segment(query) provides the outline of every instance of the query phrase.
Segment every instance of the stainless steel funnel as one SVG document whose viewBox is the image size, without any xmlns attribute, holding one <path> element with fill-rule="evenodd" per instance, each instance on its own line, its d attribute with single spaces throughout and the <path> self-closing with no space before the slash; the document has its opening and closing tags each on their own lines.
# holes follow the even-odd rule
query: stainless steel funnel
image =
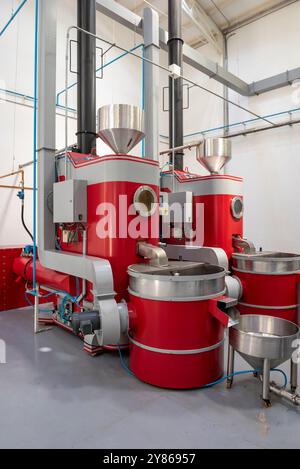
<svg viewBox="0 0 300 469">
<path fill-rule="evenodd" d="M 130 105 L 118 104 L 112 104 L 100 108 L 98 112 L 98 123 L 99 121 L 98 136 L 117 154 L 127 154 L 145 137 L 144 130 L 144 114 L 141 108 Z"/>
<path fill-rule="evenodd" d="M 232 148 L 231 141 L 227 139 L 219 138 L 209 138 L 204 140 L 202 144 L 197 148 L 197 159 L 200 164 L 212 174 L 218 174 L 225 165 L 231 160 Z"/>
<path fill-rule="evenodd" d="M 252 367 L 256 370 L 263 370 L 265 358 L 269 360 L 271 369 L 276 368 L 290 359 L 295 351 L 295 346 L 294 341 L 299 338 L 299 327 L 291 322 L 279 318 L 259 315 L 246 315 L 240 317 L 238 325 L 230 329 L 230 344 L 248 363 Z"/>
</svg>

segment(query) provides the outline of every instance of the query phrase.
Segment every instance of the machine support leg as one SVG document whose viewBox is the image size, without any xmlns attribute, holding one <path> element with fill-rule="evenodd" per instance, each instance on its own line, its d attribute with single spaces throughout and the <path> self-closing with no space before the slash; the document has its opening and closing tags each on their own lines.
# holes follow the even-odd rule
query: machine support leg
<svg viewBox="0 0 300 469">
<path fill-rule="evenodd" d="M 34 334 L 38 334 L 39 330 L 39 286 L 37 283 L 36 288 L 34 306 Z"/>
<path fill-rule="evenodd" d="M 298 364 L 291 360 L 291 366 L 290 379 L 291 389 L 292 393 L 296 393 L 298 385 Z"/>
<path fill-rule="evenodd" d="M 39 293 L 40 289 L 38 283 L 36 286 L 36 292 L 34 304 L 34 333 L 35 335 L 52 330 L 52 328 L 51 327 L 45 328 L 40 328 L 39 323 Z"/>
<path fill-rule="evenodd" d="M 270 362 L 269 358 L 264 360 L 263 373 L 263 399 L 267 407 L 271 407 L 270 394 Z"/>
<path fill-rule="evenodd" d="M 234 364 L 235 352 L 233 347 L 229 344 L 228 351 L 228 361 L 227 372 L 227 376 L 229 376 L 227 379 L 227 389 L 231 389 L 233 384 L 233 376 L 232 376 L 234 372 Z"/>
</svg>

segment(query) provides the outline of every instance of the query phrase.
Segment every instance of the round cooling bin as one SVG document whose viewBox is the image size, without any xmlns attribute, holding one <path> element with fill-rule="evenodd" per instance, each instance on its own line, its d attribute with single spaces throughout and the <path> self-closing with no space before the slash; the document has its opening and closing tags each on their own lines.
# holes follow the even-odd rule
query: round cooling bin
<svg viewBox="0 0 300 469">
<path fill-rule="evenodd" d="M 140 264 L 129 267 L 130 319 L 130 368 L 137 378 L 145 382 L 163 388 L 178 389 L 189 389 L 201 387 L 218 379 L 223 376 L 224 356 L 224 327 L 211 313 L 214 301 L 223 295 L 226 289 L 225 282 L 226 270 L 216 266 L 186 262 L 170 262 L 168 266 L 159 268 Z"/>
<path fill-rule="evenodd" d="M 299 303 L 298 286 L 300 282 L 300 255 L 287 253 L 271 252 L 260 252 L 253 254 L 233 254 L 233 269 L 235 274 L 239 279 L 243 288 L 243 294 L 239 304 L 239 310 L 242 315 L 251 315 L 255 314 L 275 317 L 290 321 L 294 323 L 299 323 L 298 315 Z"/>
</svg>

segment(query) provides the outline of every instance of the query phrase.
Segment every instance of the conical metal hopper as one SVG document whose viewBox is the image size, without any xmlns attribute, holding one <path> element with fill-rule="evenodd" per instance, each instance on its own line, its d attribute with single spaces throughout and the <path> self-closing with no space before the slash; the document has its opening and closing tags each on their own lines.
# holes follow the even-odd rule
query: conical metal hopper
<svg viewBox="0 0 300 469">
<path fill-rule="evenodd" d="M 247 362 L 254 370 L 263 370 L 264 360 L 269 358 L 271 369 L 276 368 L 290 359 L 295 351 L 295 340 L 299 339 L 300 335 L 299 327 L 291 322 L 278 318 L 266 316 L 254 315 L 246 315 L 240 317 L 239 324 L 230 329 L 229 339 L 231 345 Z"/>
<path fill-rule="evenodd" d="M 117 154 L 127 154 L 145 137 L 144 130 L 144 114 L 141 108 L 130 105 L 118 104 L 114 104 L 101 107 L 98 112 L 98 119 L 99 125 L 98 136 Z"/>
<path fill-rule="evenodd" d="M 200 164 L 212 174 L 219 174 L 223 167 L 231 160 L 232 156 L 232 145 L 230 140 L 221 138 L 207 138 L 197 149 L 197 159 Z"/>
</svg>

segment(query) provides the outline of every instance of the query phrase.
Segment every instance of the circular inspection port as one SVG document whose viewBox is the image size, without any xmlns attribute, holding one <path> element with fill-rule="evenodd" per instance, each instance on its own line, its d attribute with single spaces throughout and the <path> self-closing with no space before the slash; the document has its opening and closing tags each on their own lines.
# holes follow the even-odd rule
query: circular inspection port
<svg viewBox="0 0 300 469">
<path fill-rule="evenodd" d="M 136 192 L 134 196 L 134 206 L 136 211 L 143 217 L 149 217 L 153 216 L 156 211 L 158 201 L 156 192 L 152 188 L 148 186 L 141 186 Z"/>
<path fill-rule="evenodd" d="M 241 197 L 235 197 L 232 201 L 231 205 L 231 209 L 232 215 L 236 220 L 240 220 L 243 216 L 244 210 L 244 203 Z"/>
</svg>

